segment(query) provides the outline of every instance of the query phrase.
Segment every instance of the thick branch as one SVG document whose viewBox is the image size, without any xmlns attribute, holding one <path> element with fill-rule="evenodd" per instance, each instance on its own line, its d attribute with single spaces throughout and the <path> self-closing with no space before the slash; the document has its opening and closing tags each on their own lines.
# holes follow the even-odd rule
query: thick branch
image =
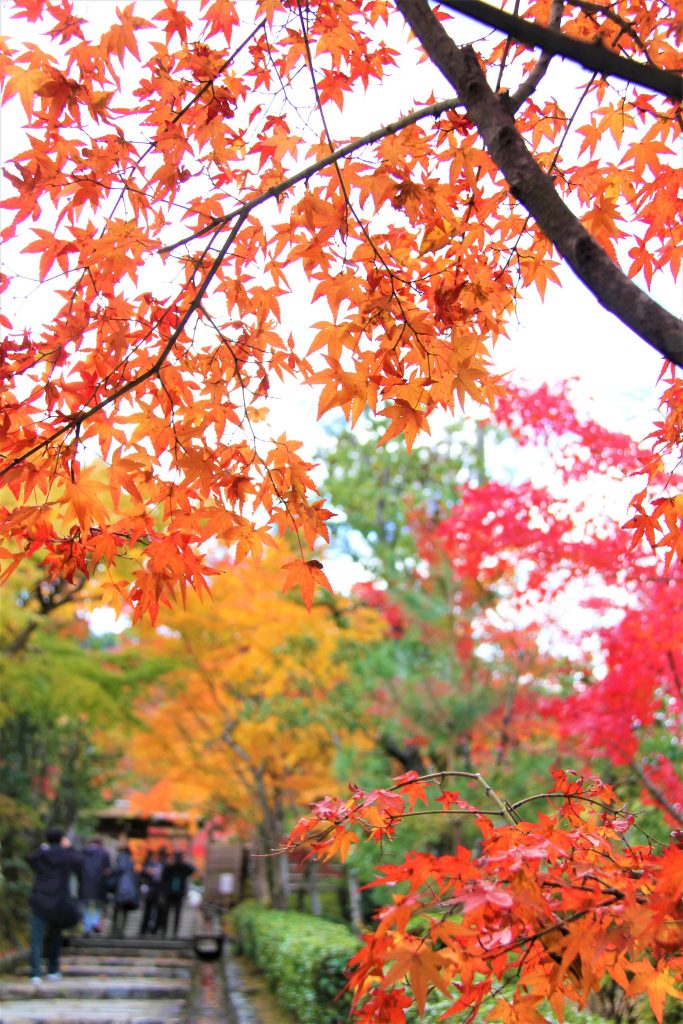
<svg viewBox="0 0 683 1024">
<path fill-rule="evenodd" d="M 648 776 L 643 766 L 634 760 L 631 763 L 631 767 L 645 788 L 655 801 L 661 807 L 678 823 L 683 824 L 683 813 L 674 806 Z"/>
<path fill-rule="evenodd" d="M 395 740 L 391 737 L 385 734 L 378 735 L 378 742 L 381 749 L 390 756 L 396 759 L 406 771 L 414 771 L 419 775 L 425 774 L 427 770 L 419 751 L 409 747 L 402 746 Z"/>
<path fill-rule="evenodd" d="M 610 77 L 615 77 L 649 89 L 677 101 L 683 100 L 683 78 L 674 72 L 643 64 L 617 54 L 597 44 L 589 44 L 498 9 L 481 0 L 439 0 L 441 5 L 501 31 L 522 43 L 541 49 L 548 54 L 566 57 L 591 71 Z M 419 5 L 420 0 L 408 0 L 407 6 Z"/>
<path fill-rule="evenodd" d="M 578 7 L 586 13 L 596 16 L 604 17 L 620 27 L 623 34 L 629 35 L 634 41 L 643 54 L 646 59 L 651 65 L 656 66 L 652 60 L 643 41 L 630 23 L 621 17 L 614 11 L 610 7 L 606 7 L 588 0 L 566 0 L 570 5 Z"/>
<path fill-rule="evenodd" d="M 468 117 L 476 126 L 491 157 L 505 176 L 512 194 L 534 218 L 540 228 L 599 303 L 667 359 L 679 366 L 683 366 L 683 327 L 680 321 L 639 288 L 607 255 L 557 193 L 551 179 L 537 164 L 517 129 L 504 95 L 496 95 L 489 86 L 472 47 L 458 47 L 431 11 L 426 0 L 395 0 L 396 4 L 431 59 L 455 88 Z"/>
<path fill-rule="evenodd" d="M 38 623 L 34 620 L 25 625 L 23 629 L 2 649 L 2 654 L 12 655 L 24 650 L 30 637 L 37 627 Z"/>
</svg>

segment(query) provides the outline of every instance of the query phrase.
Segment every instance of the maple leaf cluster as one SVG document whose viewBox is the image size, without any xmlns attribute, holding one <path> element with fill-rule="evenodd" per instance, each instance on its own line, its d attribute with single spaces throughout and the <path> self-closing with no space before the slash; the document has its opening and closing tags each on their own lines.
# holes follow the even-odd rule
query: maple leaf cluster
<svg viewBox="0 0 683 1024">
<path fill-rule="evenodd" d="M 537 461 L 543 451 L 549 482 L 545 486 L 492 480 L 461 485 L 456 503 L 440 518 L 418 512 L 411 517 L 422 567 L 414 586 L 427 598 L 447 587 L 448 605 L 418 624 L 410 621 L 411 602 L 400 603 L 398 590 L 388 592 L 367 584 L 356 591 L 383 613 L 391 637 L 416 629 L 425 648 L 442 649 L 456 666 L 458 693 L 472 705 L 458 750 L 483 770 L 514 763 L 514 750 L 552 758 L 564 756 L 589 766 L 604 757 L 613 772 L 636 775 L 646 798 L 664 811 L 672 825 L 680 824 L 683 785 L 672 759 L 680 760 L 677 744 L 683 713 L 683 608 L 680 601 L 681 569 L 678 562 L 665 566 L 645 546 L 635 546 L 608 510 L 615 497 L 609 487 L 622 494 L 642 462 L 643 450 L 625 435 L 578 415 L 565 393 L 544 385 L 534 391 L 510 387 L 494 414 Z M 463 719 L 450 706 L 453 683 L 436 660 L 436 672 L 380 689 L 374 699 L 378 719 L 391 717 L 396 696 L 415 686 L 423 702 L 402 699 L 405 735 L 438 736 L 463 730 Z M 447 768 L 436 756 L 437 745 L 428 739 L 421 741 L 427 762 Z M 661 735 L 663 745 L 649 750 L 647 737 Z"/>
<path fill-rule="evenodd" d="M 410 447 L 432 413 L 472 401 L 490 406 L 505 389 L 492 370 L 490 356 L 524 287 L 544 290 L 556 277 L 552 240 L 524 213 L 496 164 L 485 128 L 473 122 L 463 94 L 434 102 L 431 78 L 420 108 L 395 85 L 419 55 L 399 32 L 410 9 L 373 0 L 263 0 L 253 5 L 203 0 L 189 13 L 171 1 L 108 10 L 111 24 L 89 23 L 68 0 L 12 0 L 3 65 L 5 102 L 27 120 L 17 152 L 6 160 L 3 239 L 13 271 L 5 276 L 1 474 L 12 495 L 2 511 L 4 580 L 25 557 L 40 553 L 51 573 L 68 577 L 121 563 L 128 572 L 111 578 L 111 597 L 152 615 L 190 588 L 202 591 L 211 572 L 206 541 L 235 550 L 238 558 L 260 552 L 274 530 L 294 529 L 307 546 L 327 537 L 329 513 L 318 499 L 308 463 L 295 442 L 259 430 L 274 382 L 297 381 L 319 389 L 319 411 L 340 410 L 353 422 L 366 407 L 389 418 L 384 441 L 402 434 Z M 649 284 L 676 265 L 681 235 L 671 154 L 681 122 L 668 96 L 620 89 L 593 75 L 574 114 L 532 88 L 545 71 L 522 45 L 493 42 L 482 46 L 482 60 L 524 79 L 525 94 L 515 111 L 515 131 L 606 253 Z M 563 33 L 663 69 L 676 67 L 674 13 L 656 0 L 619 0 L 617 6 L 565 4 Z M 635 534 L 680 554 L 678 497 L 650 499 L 659 477 L 636 500 Z M 409 113 L 359 136 L 351 103 L 368 91 Z M 680 444 L 680 388 L 672 378 L 657 444 L 676 452 Z M 297 577 L 307 593 L 322 580 L 303 548 Z M 522 4 L 524 18 L 548 19 L 547 3 Z M 25 279 L 35 279 L 40 301 L 21 305 Z M 299 323 L 301 307 L 315 304 L 315 322 Z M 296 288 L 303 295 L 294 318 L 289 294 Z M 565 142 L 572 127 L 581 145 Z"/>
<path fill-rule="evenodd" d="M 666 995 L 683 999 L 676 982 L 683 972 L 681 909 L 683 897 L 683 844 L 677 831 L 663 849 L 632 840 L 634 818 L 618 809 L 615 795 L 603 782 L 557 771 L 552 790 L 520 803 L 541 802 L 550 805 L 534 822 L 521 820 L 521 805 L 507 805 L 479 774 L 448 772 L 427 776 L 407 772 L 389 790 L 354 790 L 349 800 L 323 800 L 292 830 L 290 844 L 306 844 L 310 856 L 344 858 L 360 836 L 378 842 L 391 841 L 401 821 L 415 813 L 416 803 L 429 804 L 429 791 L 436 787 L 442 814 L 474 816 L 480 836 L 477 853 L 459 846 L 450 856 L 411 852 L 399 865 L 383 865 L 371 886 L 387 887 L 388 902 L 377 914 L 374 928 L 349 964 L 355 1019 L 364 1022 L 405 1022 L 405 1008 L 414 1005 L 423 1014 L 429 992 L 438 991 L 450 1001 L 443 1020 L 461 1010 L 473 1021 L 482 1003 L 493 995 L 499 1001 L 487 1019 L 521 1022 L 545 1021 L 538 1008 L 547 1001 L 561 1020 L 566 999 L 583 1007 L 607 975 L 628 995 L 646 993 L 657 1020 L 661 1023 Z M 486 798 L 479 807 L 447 787 L 456 779 L 478 784 Z M 514 979 L 514 995 L 499 995 L 504 983 Z"/>
</svg>

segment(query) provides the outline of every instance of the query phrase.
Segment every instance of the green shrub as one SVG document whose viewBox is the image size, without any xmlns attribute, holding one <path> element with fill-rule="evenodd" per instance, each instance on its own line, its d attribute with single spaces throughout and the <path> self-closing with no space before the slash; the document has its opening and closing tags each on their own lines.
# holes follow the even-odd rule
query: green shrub
<svg viewBox="0 0 683 1024">
<path fill-rule="evenodd" d="M 432 992 L 428 1001 L 423 1015 L 419 1016 L 415 1008 L 410 1008 L 407 1014 L 408 1024 L 439 1024 L 452 1004 L 452 1000 L 436 992 Z M 496 1003 L 496 998 L 490 998 L 483 1002 L 476 1017 L 471 1022 L 470 1011 L 464 1010 L 449 1017 L 449 1024 L 463 1024 L 467 1022 L 473 1024 L 486 1024 Z M 568 1003 L 565 1007 L 564 1024 L 608 1024 L 606 1019 L 584 1009 L 580 1011 Z M 558 1024 L 557 1018 L 546 1004 L 542 1004 L 537 1008 L 543 1019 L 549 1024 Z M 509 991 L 500 993 L 512 999 L 513 991 L 512 985 Z"/>
<path fill-rule="evenodd" d="M 301 1024 L 336 1024 L 347 1021 L 350 999 L 347 994 L 336 999 L 346 980 L 345 971 L 348 960 L 361 945 L 345 926 L 294 911 L 272 911 L 252 900 L 245 900 L 229 915 L 239 948 L 266 976 L 280 1004 L 290 1010 Z M 453 1001 L 434 991 L 430 995 L 424 1015 L 418 1016 L 413 1007 L 408 1014 L 409 1024 L 437 1024 Z M 568 1004 L 565 1009 L 565 1024 L 606 1024 L 605 1018 Z M 680 1009 L 683 1005 L 670 1000 L 664 1018 L 664 1024 L 683 1022 Z M 482 1005 L 475 1024 L 484 1024 L 496 1000 L 491 998 Z M 641 1002 L 636 1019 L 643 1024 L 655 1024 L 646 1004 Z M 557 1024 L 557 1020 L 545 1004 L 539 1009 L 550 1024 Z M 452 1017 L 454 1024 L 468 1019 L 467 1011 Z M 505 994 L 512 996 L 512 987 Z"/>
<path fill-rule="evenodd" d="M 347 927 L 312 916 L 292 911 L 272 911 L 250 899 L 238 904 L 230 916 L 236 935 L 238 948 L 264 972 L 279 1002 L 294 1013 L 300 1024 L 335 1024 L 346 1020 L 350 1000 L 347 994 L 337 998 L 346 981 L 345 971 L 348 960 L 361 945 Z"/>
</svg>

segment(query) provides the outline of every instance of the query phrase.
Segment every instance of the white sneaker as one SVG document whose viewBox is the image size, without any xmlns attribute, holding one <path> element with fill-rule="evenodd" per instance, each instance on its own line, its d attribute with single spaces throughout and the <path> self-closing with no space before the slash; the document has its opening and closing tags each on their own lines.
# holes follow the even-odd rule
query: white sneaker
<svg viewBox="0 0 683 1024">
<path fill-rule="evenodd" d="M 62 976 L 61 972 L 57 972 L 53 973 L 49 973 L 47 976 L 47 980 L 54 981 L 61 980 Z"/>
<path fill-rule="evenodd" d="M 42 980 L 40 976 L 33 976 L 30 980 L 32 984 L 37 986 L 42 984 Z"/>
</svg>

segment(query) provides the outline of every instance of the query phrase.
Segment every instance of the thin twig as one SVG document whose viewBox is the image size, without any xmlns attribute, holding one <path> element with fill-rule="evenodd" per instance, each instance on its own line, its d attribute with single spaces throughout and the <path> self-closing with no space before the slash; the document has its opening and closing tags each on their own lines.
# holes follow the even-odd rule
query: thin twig
<svg viewBox="0 0 683 1024">
<path fill-rule="evenodd" d="M 352 154 L 357 150 L 398 132 L 426 117 L 435 117 L 460 105 L 460 101 L 456 96 L 452 98 L 422 107 L 408 115 L 346 144 L 331 153 L 308 165 L 286 179 L 238 206 L 223 216 L 214 218 L 203 227 L 185 237 L 158 250 L 159 254 L 166 254 L 218 228 L 226 225 L 236 217 L 249 214 L 253 209 L 270 199 L 277 198 L 297 184 L 307 180 L 321 170 Z"/>
</svg>

